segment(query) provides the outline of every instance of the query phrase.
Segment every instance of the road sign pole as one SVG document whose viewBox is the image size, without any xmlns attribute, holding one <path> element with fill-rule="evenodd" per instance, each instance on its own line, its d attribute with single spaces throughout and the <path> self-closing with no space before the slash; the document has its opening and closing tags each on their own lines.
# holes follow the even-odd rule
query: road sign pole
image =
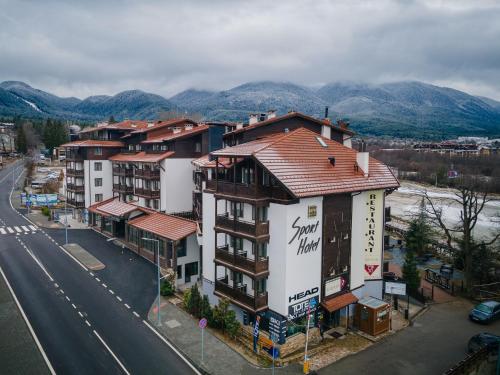
<svg viewBox="0 0 500 375">
<path fill-rule="evenodd" d="M 201 361 L 203 364 L 204 360 L 204 330 L 206 327 L 208 323 L 207 319 L 205 318 L 201 318 L 198 325 L 201 330 Z"/>
<path fill-rule="evenodd" d="M 273 358 L 272 365 L 272 375 L 276 374 L 275 373 L 275 349 L 274 336 L 272 339 L 272 360 Z"/>
<path fill-rule="evenodd" d="M 202 328 L 201 331 L 201 337 L 202 335 L 201 344 L 201 360 L 203 364 L 204 360 L 204 328 Z"/>
</svg>

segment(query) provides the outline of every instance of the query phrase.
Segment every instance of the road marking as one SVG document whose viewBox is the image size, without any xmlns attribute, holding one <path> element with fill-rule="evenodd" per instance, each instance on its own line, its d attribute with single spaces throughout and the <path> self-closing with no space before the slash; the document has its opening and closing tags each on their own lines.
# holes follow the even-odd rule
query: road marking
<svg viewBox="0 0 500 375">
<path fill-rule="evenodd" d="M 133 310 L 133 314 L 137 317 L 139 318 L 140 317 L 138 313 L 134 311 Z"/>
<path fill-rule="evenodd" d="M 96 277 L 96 279 L 95 277 L 96 281 L 100 282 L 100 279 Z"/>
<path fill-rule="evenodd" d="M 60 291 L 63 295 L 64 293 L 64 292 L 61 288 Z"/>
<path fill-rule="evenodd" d="M 30 232 L 30 230 L 25 226 L 21 226 L 22 229 L 26 232 Z"/>
<path fill-rule="evenodd" d="M 65 297 L 68 302 L 70 302 L 70 298 L 67 296 Z"/>
<path fill-rule="evenodd" d="M 74 309 L 76 309 L 75 303 L 74 305 L 73 303 L 71 304 Z"/>
<path fill-rule="evenodd" d="M 112 356 L 119 365 L 121 368 L 125 373 L 125 374 L 130 375 L 130 373 L 129 372 L 118 358 L 109 347 L 106 343 L 94 329 L 93 332 L 96 336 L 101 342 Z"/>
<path fill-rule="evenodd" d="M 172 349 L 188 366 L 192 369 L 195 374 L 200 375 L 202 375 L 201 374 L 179 351 L 164 337 L 146 321 L 144 319 L 143 322 L 155 335 Z"/>
<path fill-rule="evenodd" d="M 36 231 L 38 229 L 33 225 L 29 225 L 29 227 L 32 231 Z"/>
<path fill-rule="evenodd" d="M 84 317 L 82 313 L 79 311 L 78 312 L 78 313 L 82 319 Z"/>
<path fill-rule="evenodd" d="M 94 277 L 94 274 L 91 272 L 88 273 L 93 277 Z"/>
<path fill-rule="evenodd" d="M 105 288 L 107 288 L 107 285 L 104 283 L 102 283 L 102 286 Z"/>
<path fill-rule="evenodd" d="M 115 294 L 113 290 L 109 289 L 109 292 L 114 295 Z"/>
<path fill-rule="evenodd" d="M 91 325 L 86 319 L 85 322 L 87 325 L 87 326 L 91 327 Z"/>
<path fill-rule="evenodd" d="M 0 272 L 19 310 L 36 344 L 51 374 L 55 375 L 56 374 L 45 352 L 28 319 L 14 292 L 1 267 L 0 268 Z"/>
<path fill-rule="evenodd" d="M 7 227 L 7 231 L 10 233 L 14 233 L 14 231 L 11 227 Z"/>
<path fill-rule="evenodd" d="M 128 309 L 130 309 L 130 306 L 129 305 L 125 303 L 124 306 Z"/>
<path fill-rule="evenodd" d="M 22 233 L 22 231 L 18 226 L 14 226 L 15 231 L 19 233 Z"/>
<path fill-rule="evenodd" d="M 122 300 L 123 299 L 118 296 L 115 297 L 121 302 Z"/>
<path fill-rule="evenodd" d="M 77 259 L 65 249 L 61 246 L 58 247 L 63 251 L 78 264 L 86 271 L 88 271 L 87 267 L 85 266 Z"/>
<path fill-rule="evenodd" d="M 56 283 L 54 283 L 54 287 L 58 288 L 60 286 Z"/>
<path fill-rule="evenodd" d="M 0 233 L 2 234 L 6 234 L 6 230 L 4 228 L 0 228 Z"/>
</svg>

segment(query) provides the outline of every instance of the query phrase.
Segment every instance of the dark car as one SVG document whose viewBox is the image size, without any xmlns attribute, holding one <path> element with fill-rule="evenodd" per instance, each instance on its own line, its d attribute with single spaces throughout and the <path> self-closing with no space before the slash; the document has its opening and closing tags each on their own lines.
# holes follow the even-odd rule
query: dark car
<svg viewBox="0 0 500 375">
<path fill-rule="evenodd" d="M 499 346 L 500 336 L 488 333 L 481 333 L 474 336 L 469 340 L 467 348 L 468 349 L 468 353 L 472 353 L 477 351 L 483 347 L 487 345 L 491 347 L 491 349 L 497 351 Z"/>
<path fill-rule="evenodd" d="M 487 301 L 479 304 L 475 306 L 473 310 L 469 314 L 469 319 L 476 322 L 483 323 L 488 323 L 500 317 L 500 303 L 495 301 Z"/>
</svg>

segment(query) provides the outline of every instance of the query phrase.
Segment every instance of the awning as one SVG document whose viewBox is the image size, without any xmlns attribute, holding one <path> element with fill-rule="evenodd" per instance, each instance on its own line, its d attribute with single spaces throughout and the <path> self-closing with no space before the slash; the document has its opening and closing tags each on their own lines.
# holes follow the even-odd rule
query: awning
<svg viewBox="0 0 500 375">
<path fill-rule="evenodd" d="M 338 310 L 358 301 L 358 298 L 351 293 L 349 292 L 347 293 L 346 293 L 321 303 L 322 307 L 326 309 L 330 313 Z"/>
</svg>

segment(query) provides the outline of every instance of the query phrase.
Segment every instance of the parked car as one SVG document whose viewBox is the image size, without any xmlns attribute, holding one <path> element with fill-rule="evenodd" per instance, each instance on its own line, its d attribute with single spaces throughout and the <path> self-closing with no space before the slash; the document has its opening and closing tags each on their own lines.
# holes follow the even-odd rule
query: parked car
<svg viewBox="0 0 500 375">
<path fill-rule="evenodd" d="M 385 272 L 384 271 L 383 276 L 384 281 L 396 281 L 403 280 L 393 272 Z"/>
<path fill-rule="evenodd" d="M 468 353 L 472 353 L 477 351 L 486 345 L 491 346 L 491 349 L 497 351 L 499 347 L 500 336 L 488 333 L 480 333 L 470 338 L 467 348 L 468 349 Z"/>
<path fill-rule="evenodd" d="M 500 303 L 495 301 L 485 301 L 475 306 L 473 310 L 469 314 L 469 319 L 476 322 L 483 323 L 488 323 L 500 317 Z"/>
</svg>

